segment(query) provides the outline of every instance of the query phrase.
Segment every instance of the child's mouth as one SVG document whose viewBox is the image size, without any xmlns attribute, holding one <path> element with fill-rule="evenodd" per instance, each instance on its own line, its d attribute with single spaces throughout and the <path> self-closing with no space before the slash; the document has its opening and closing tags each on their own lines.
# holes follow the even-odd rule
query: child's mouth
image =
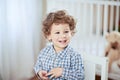
<svg viewBox="0 0 120 80">
<path fill-rule="evenodd" d="M 62 40 L 58 42 L 62 43 L 66 43 L 68 41 L 66 40 Z"/>
</svg>

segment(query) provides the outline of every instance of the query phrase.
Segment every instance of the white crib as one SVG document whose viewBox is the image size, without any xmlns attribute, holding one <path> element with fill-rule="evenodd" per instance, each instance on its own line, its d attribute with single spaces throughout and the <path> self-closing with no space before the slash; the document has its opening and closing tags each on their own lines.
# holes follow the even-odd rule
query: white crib
<svg viewBox="0 0 120 80">
<path fill-rule="evenodd" d="M 107 57 L 93 56 L 89 54 L 84 53 L 83 56 L 84 63 L 85 73 L 85 80 L 97 80 L 95 78 L 96 74 L 100 76 L 101 76 L 101 80 L 108 80 L 108 58 Z M 97 71 L 97 67 L 100 67 L 99 71 Z"/>
<path fill-rule="evenodd" d="M 105 34 L 114 30 L 118 31 L 119 28 L 119 24 L 118 24 L 120 16 L 120 0 L 43 0 L 44 6 L 43 4 L 44 10 L 43 8 L 44 13 L 48 13 L 52 11 L 64 9 L 68 11 L 68 13 L 72 15 L 76 18 L 77 22 L 77 27 L 76 31 L 77 31 L 75 35 L 72 39 L 71 44 L 75 49 L 81 51 L 81 53 L 85 51 L 87 53 L 93 55 L 99 56 L 103 56 L 104 52 L 105 44 L 106 46 Z M 108 76 L 113 79 L 115 78 L 120 79 L 120 77 L 117 75 L 120 75 L 120 74 L 109 74 Z M 110 76 L 113 75 L 113 77 Z"/>
</svg>

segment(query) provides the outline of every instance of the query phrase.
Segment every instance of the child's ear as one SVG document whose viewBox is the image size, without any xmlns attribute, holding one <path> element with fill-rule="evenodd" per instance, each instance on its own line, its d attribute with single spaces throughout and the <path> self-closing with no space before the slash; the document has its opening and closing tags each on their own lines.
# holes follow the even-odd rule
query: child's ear
<svg viewBox="0 0 120 80">
<path fill-rule="evenodd" d="M 50 35 L 47 36 L 48 41 L 52 41 L 52 39 Z"/>
<path fill-rule="evenodd" d="M 76 32 L 74 31 L 73 31 L 72 30 L 71 34 L 73 37 Z"/>
</svg>

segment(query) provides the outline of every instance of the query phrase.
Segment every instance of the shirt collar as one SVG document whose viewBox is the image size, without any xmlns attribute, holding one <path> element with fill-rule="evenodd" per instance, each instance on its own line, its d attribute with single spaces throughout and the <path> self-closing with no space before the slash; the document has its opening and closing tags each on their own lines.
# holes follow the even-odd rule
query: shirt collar
<svg viewBox="0 0 120 80">
<path fill-rule="evenodd" d="M 51 46 L 51 54 L 50 52 L 51 56 L 51 57 L 55 57 L 56 56 L 62 58 L 68 54 L 66 53 L 70 51 L 68 51 L 70 48 L 69 44 L 64 50 L 63 50 L 56 54 L 55 50 L 52 44 Z"/>
</svg>

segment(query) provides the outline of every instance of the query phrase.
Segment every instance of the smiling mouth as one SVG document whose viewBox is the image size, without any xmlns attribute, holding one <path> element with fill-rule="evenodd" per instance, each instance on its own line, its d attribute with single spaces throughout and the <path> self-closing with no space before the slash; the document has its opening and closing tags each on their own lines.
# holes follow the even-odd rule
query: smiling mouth
<svg viewBox="0 0 120 80">
<path fill-rule="evenodd" d="M 58 42 L 62 43 L 66 43 L 68 41 L 66 40 L 63 40 Z"/>
</svg>

